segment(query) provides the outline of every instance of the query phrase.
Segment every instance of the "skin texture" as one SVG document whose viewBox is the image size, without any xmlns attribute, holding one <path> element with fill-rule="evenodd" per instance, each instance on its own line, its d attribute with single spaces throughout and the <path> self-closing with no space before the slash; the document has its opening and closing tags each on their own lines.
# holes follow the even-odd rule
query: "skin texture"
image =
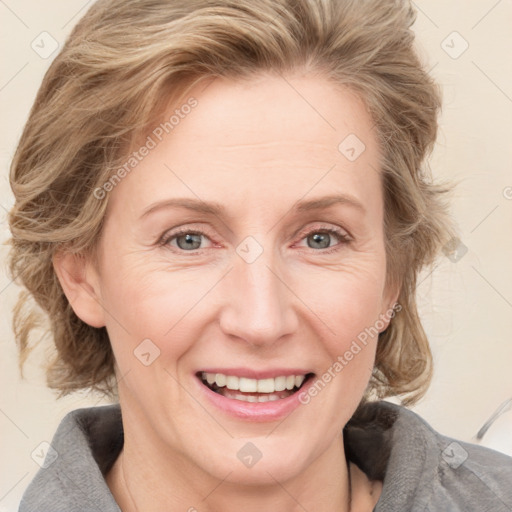
<svg viewBox="0 0 512 512">
<path fill-rule="evenodd" d="M 199 103 L 109 194 L 109 210 L 95 261 L 63 253 L 55 259 L 56 272 L 77 315 L 92 326 L 106 326 L 115 353 L 125 433 L 125 448 L 106 480 L 123 511 L 140 510 L 256 511 L 349 510 L 349 481 L 341 433 L 362 398 L 373 368 L 377 339 L 373 338 L 312 400 L 278 421 L 247 421 L 220 411 L 202 395 L 196 372 L 204 368 L 248 368 L 257 370 L 299 368 L 322 376 L 365 328 L 371 326 L 394 305 L 398 291 L 387 289 L 383 223 L 383 200 L 379 171 L 380 156 L 371 120 L 362 102 L 352 93 L 335 87 L 323 77 L 309 74 L 283 77 L 263 74 L 245 81 L 217 79 L 196 86 L 190 93 Z M 183 198 L 220 203 L 226 210 L 218 215 L 171 207 L 144 212 L 158 201 Z M 370 511 L 380 492 L 363 475 L 353 479 L 352 495 Z M 344 202 L 324 208 L 295 212 L 296 203 L 333 195 L 350 196 L 360 207 Z M 177 228 L 204 233 L 198 250 L 181 249 L 173 235 Z M 337 147 L 349 134 L 356 134 L 367 148 L 352 162 Z M 148 367 L 135 358 L 134 350 L 147 338 L 161 351 Z M 249 441 L 263 454 L 251 469 L 242 464 L 236 454 Z M 312 244 L 313 234 L 337 228 L 343 237 L 332 234 L 327 248 Z M 250 235 L 249 251 L 263 251 L 249 264 L 236 250 Z M 167 243 L 158 242 L 167 233 Z"/>
</svg>

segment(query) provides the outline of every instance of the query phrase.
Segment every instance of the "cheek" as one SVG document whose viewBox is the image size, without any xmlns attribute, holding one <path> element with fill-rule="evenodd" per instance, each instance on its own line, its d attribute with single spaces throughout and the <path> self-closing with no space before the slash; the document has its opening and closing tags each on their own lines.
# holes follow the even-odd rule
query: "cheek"
<svg viewBox="0 0 512 512">
<path fill-rule="evenodd" d="M 316 381 L 305 393 L 301 399 L 303 404 L 315 403 L 318 408 L 328 414 L 326 421 L 334 435 L 335 430 L 345 424 L 352 415 L 363 396 L 373 372 L 379 331 L 376 325 L 379 313 L 380 297 L 373 287 L 363 287 L 360 282 L 357 287 L 346 286 L 330 294 L 330 301 L 326 300 L 324 310 L 318 310 L 318 316 L 329 325 L 329 333 L 322 338 L 322 349 L 323 353 L 321 370 L 316 376 Z"/>
<path fill-rule="evenodd" d="M 321 382 L 318 387 L 319 392 L 324 385 L 335 391 L 337 398 L 341 392 L 345 397 L 352 396 L 357 404 L 372 374 L 379 331 L 384 330 L 381 318 L 385 272 L 385 261 L 380 261 L 367 261 L 329 273 L 318 273 L 313 277 L 302 273 L 301 284 L 301 295 L 307 298 L 307 302 L 314 314 L 310 315 L 315 327 L 313 329 L 316 334 L 322 333 L 322 372 L 318 377 Z"/>
<path fill-rule="evenodd" d="M 105 309 L 110 313 L 106 324 L 119 366 L 124 361 L 128 364 L 137 348 L 146 339 L 157 346 L 163 359 L 170 361 L 175 360 L 188 349 L 193 335 L 194 326 L 187 322 L 189 313 L 208 291 L 207 282 L 196 274 L 184 272 L 163 272 L 155 271 L 142 264 L 141 265 L 112 265 L 106 279 L 103 297 Z"/>
<path fill-rule="evenodd" d="M 297 280 L 297 287 L 300 291 L 301 296 L 305 297 L 308 305 L 325 327 L 330 334 L 328 338 L 335 347 L 340 342 L 340 349 L 350 339 L 355 338 L 366 329 L 375 325 L 382 310 L 385 278 L 385 263 L 371 262 L 361 262 L 335 271 L 324 271 L 313 274 L 302 273 L 301 278 Z"/>
</svg>

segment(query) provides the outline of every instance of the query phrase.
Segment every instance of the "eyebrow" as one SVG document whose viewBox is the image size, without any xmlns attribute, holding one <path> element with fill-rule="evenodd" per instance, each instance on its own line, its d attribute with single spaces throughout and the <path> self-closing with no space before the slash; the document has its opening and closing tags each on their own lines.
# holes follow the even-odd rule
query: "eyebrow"
<svg viewBox="0 0 512 512">
<path fill-rule="evenodd" d="M 360 201 L 351 195 L 342 194 L 340 195 L 332 195 L 305 201 L 299 201 L 294 205 L 293 209 L 299 212 L 314 210 L 325 209 L 337 204 L 348 205 L 361 211 L 359 212 L 365 213 L 366 209 Z"/>
<path fill-rule="evenodd" d="M 164 200 L 152 204 L 147 208 L 146 208 L 141 216 L 141 218 L 146 216 L 158 210 L 166 208 L 182 208 L 191 210 L 200 213 L 215 215 L 221 215 L 225 212 L 225 208 L 222 204 L 215 202 L 206 202 L 199 199 L 187 198 L 174 198 L 170 199 Z"/>
<path fill-rule="evenodd" d="M 207 202 L 200 199 L 188 198 L 173 198 L 160 201 L 152 204 L 146 208 L 140 218 L 142 218 L 158 210 L 166 208 L 181 208 L 190 210 L 195 212 L 219 216 L 225 215 L 226 209 L 223 204 L 216 202 Z M 364 213 L 367 211 L 361 202 L 351 195 L 343 194 L 339 195 L 331 195 L 309 200 L 298 200 L 292 207 L 290 211 L 302 212 L 325 209 L 337 204 L 347 205 L 359 210 L 360 212 Z"/>
</svg>

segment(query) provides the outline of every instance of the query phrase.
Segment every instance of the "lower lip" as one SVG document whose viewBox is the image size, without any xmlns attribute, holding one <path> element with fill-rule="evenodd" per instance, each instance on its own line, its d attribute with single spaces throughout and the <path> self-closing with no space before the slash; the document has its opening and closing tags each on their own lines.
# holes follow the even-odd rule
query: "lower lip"
<svg viewBox="0 0 512 512">
<path fill-rule="evenodd" d="M 273 401 L 265 402 L 248 402 L 240 400 L 227 398 L 222 395 L 211 390 L 210 388 L 203 384 L 200 378 L 196 376 L 196 380 L 199 386 L 206 397 L 216 408 L 229 415 L 241 419 L 253 422 L 267 422 L 276 421 L 288 415 L 302 404 L 298 397 L 312 384 L 313 379 L 309 378 L 299 390 L 289 397 Z"/>
</svg>

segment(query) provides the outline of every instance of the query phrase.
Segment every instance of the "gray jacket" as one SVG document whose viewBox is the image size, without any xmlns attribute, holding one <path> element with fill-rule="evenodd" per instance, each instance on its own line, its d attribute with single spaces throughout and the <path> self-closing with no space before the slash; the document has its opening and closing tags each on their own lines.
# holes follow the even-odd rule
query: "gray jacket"
<svg viewBox="0 0 512 512">
<path fill-rule="evenodd" d="M 376 402 L 361 407 L 344 430 L 345 449 L 348 459 L 357 464 L 370 478 L 383 480 L 383 491 L 374 512 L 512 512 L 512 458 L 491 450 L 454 440 L 438 434 L 416 414 L 404 408 L 385 402 Z M 123 446 L 123 431 L 119 404 L 78 410 L 69 413 L 61 423 L 53 439 L 45 464 L 46 468 L 41 468 L 25 492 L 18 512 L 121 512 L 103 478 L 114 462 Z"/>
</svg>

